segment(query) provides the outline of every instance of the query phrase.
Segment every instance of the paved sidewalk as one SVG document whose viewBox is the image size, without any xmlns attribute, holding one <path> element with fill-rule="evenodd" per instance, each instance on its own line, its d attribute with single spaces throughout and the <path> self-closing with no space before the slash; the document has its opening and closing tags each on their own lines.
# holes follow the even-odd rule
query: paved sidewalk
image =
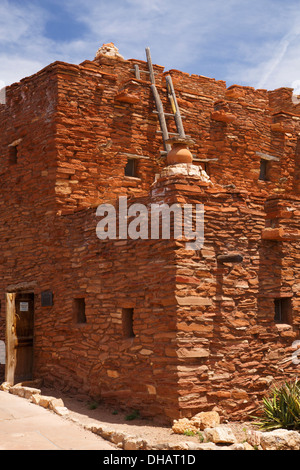
<svg viewBox="0 0 300 470">
<path fill-rule="evenodd" d="M 116 450 L 116 446 L 106 441 L 100 437 L 61 417 L 48 410 L 34 404 L 25 399 L 0 390 L 0 450 L 112 450 Z"/>
</svg>

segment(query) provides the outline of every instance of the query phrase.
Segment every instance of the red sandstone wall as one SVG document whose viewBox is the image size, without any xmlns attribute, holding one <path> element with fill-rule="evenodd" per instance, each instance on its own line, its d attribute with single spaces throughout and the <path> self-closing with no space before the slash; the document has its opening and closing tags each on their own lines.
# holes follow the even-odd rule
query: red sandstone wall
<svg viewBox="0 0 300 470">
<path fill-rule="evenodd" d="M 272 191 L 276 194 L 298 190 L 298 107 L 290 104 L 291 92 L 256 90 L 234 86 L 227 89 L 224 83 L 175 71 L 171 73 L 184 119 L 185 130 L 195 141 L 193 152 L 197 159 L 219 159 L 207 165 L 212 180 L 222 185 L 235 184 L 236 190 L 227 191 L 222 188 L 184 179 L 164 181 L 170 188 L 168 200 L 205 203 L 205 245 L 200 252 L 186 252 L 180 242 L 156 241 L 118 241 L 100 242 L 95 235 L 95 208 L 101 201 L 114 201 L 120 194 L 142 197 L 139 201 L 149 201 L 148 192 L 156 174 L 165 164 L 159 153 L 163 148 L 148 82 L 133 80 L 132 61 L 102 60 L 75 65 L 54 63 L 35 76 L 9 88 L 7 106 L 0 109 L 1 137 L 1 240 L 5 241 L 1 269 L 1 316 L 5 317 L 5 293 L 14 285 L 29 281 L 35 290 L 35 375 L 68 391 L 91 395 L 137 408 L 146 414 L 160 413 L 173 418 L 216 406 L 223 413 L 235 417 L 254 409 L 262 395 L 275 378 L 294 373 L 295 367 L 290 361 L 292 341 L 298 337 L 299 314 L 297 241 L 261 240 L 264 228 L 282 226 L 286 230 L 297 230 L 299 209 L 297 199 L 291 194 L 283 200 L 295 207 L 292 218 L 275 214 L 282 202 L 270 199 L 264 212 L 265 197 Z M 287 294 L 291 296 L 293 308 L 292 325 L 279 326 L 274 323 L 273 298 Z M 122 336 L 121 308 L 135 307 L 136 339 L 125 341 Z M 280 162 L 272 162 L 269 182 L 258 182 L 260 156 L 257 151 L 280 157 Z M 75 325 L 72 319 L 72 301 L 78 296 L 86 299 L 87 324 Z M 138 179 L 124 178 L 124 167 L 129 153 L 150 157 L 139 160 Z M 216 255 L 226 250 L 242 252 L 244 262 L 235 266 L 218 265 Z M 17 165 L 8 165 L 8 144 L 22 138 Z M 162 67 L 156 66 L 157 82 L 165 107 L 169 111 Z M 54 292 L 54 307 L 41 308 L 40 293 L 49 288 Z M 4 325 L 1 321 L 0 339 L 4 332 Z M 271 126 L 279 122 L 289 126 Z"/>
<path fill-rule="evenodd" d="M 161 415 L 172 416 L 178 412 L 176 341 L 176 324 L 174 287 L 174 249 L 169 242 L 133 240 L 115 240 L 100 241 L 96 236 L 96 224 L 99 220 L 92 209 L 73 216 L 62 216 L 56 223 L 63 228 L 60 253 L 62 258 L 56 279 L 51 279 L 50 287 L 53 291 L 55 302 L 52 308 L 36 310 L 36 357 L 35 368 L 37 376 L 44 378 L 46 384 L 74 393 L 105 400 L 115 406 L 125 406 L 138 409 L 145 415 Z M 87 323 L 77 325 L 72 318 L 72 300 L 77 297 L 85 297 Z M 135 338 L 124 338 L 122 316 L 122 308 L 134 308 L 134 325 Z"/>
<path fill-rule="evenodd" d="M 62 205 L 63 213 L 70 212 L 116 198 L 120 194 L 139 195 L 149 187 L 161 165 L 159 154 L 160 140 L 156 133 L 158 126 L 156 116 L 152 113 L 153 107 L 149 83 L 133 80 L 134 74 L 130 69 L 134 66 L 129 62 L 119 62 L 116 71 L 108 59 L 108 66 L 101 67 L 89 62 L 80 67 L 61 64 L 58 71 L 59 111 L 57 118 L 57 146 L 59 161 L 57 172 L 56 193 L 58 202 Z M 128 158 L 127 154 L 139 155 L 143 157 L 137 161 L 137 178 L 124 177 L 124 169 Z M 137 102 L 127 103 L 122 94 L 125 89 L 128 96 L 134 95 Z"/>
<path fill-rule="evenodd" d="M 165 164 L 165 157 L 161 157 L 160 152 L 164 150 L 157 116 L 154 112 L 155 106 L 150 87 L 149 77 L 141 70 L 147 70 L 147 64 L 141 61 L 125 61 L 106 58 L 101 58 L 94 61 L 87 61 L 79 66 L 57 63 L 56 68 L 58 83 L 58 112 L 55 118 L 57 133 L 56 143 L 59 163 L 57 171 L 56 196 L 64 213 L 91 206 L 105 200 L 113 199 L 120 193 L 135 195 L 145 194 L 155 175 Z M 246 188 L 267 194 L 276 188 L 280 191 L 298 190 L 299 168 L 298 158 L 299 106 L 292 103 L 291 89 L 280 89 L 273 92 L 234 85 L 227 89 L 225 82 L 188 74 L 174 70 L 164 73 L 162 67 L 155 66 L 157 87 L 167 113 L 171 108 L 167 95 L 165 75 L 170 74 L 172 78 L 183 117 L 185 132 L 196 142 L 192 149 L 196 163 L 205 166 L 213 181 L 225 185 L 232 184 L 239 188 Z M 129 154 L 147 157 L 138 159 L 137 179 L 124 177 L 124 168 Z M 264 153 L 280 159 L 268 163 L 268 181 L 259 181 L 261 156 L 257 153 Z M 134 62 L 140 65 L 142 80 L 135 80 L 133 69 Z M 173 118 L 167 118 L 169 131 L 176 131 Z"/>
<path fill-rule="evenodd" d="M 202 192 L 190 190 L 195 181 L 189 180 L 189 186 L 182 176 L 173 182 L 173 190 L 181 200 L 203 203 L 205 208 L 205 244 L 199 252 L 186 251 L 183 244 L 176 252 L 177 267 L 175 292 L 178 300 L 177 316 L 179 408 L 184 415 L 192 415 L 199 410 L 216 409 L 231 419 L 244 417 L 256 410 L 269 386 L 280 379 L 296 376 L 300 367 L 292 362 L 293 342 L 299 338 L 299 326 L 300 320 L 298 279 L 299 275 L 298 252 L 299 240 L 299 202 L 297 198 L 285 199 L 275 198 L 267 203 L 267 222 L 262 199 L 251 197 L 247 191 L 227 192 L 217 187 L 208 188 L 202 183 Z M 274 321 L 274 298 L 288 297 L 291 301 L 291 314 L 289 322 L 279 324 Z M 271 218 L 287 233 L 298 237 L 288 241 L 262 239 L 262 234 Z M 227 253 L 239 253 L 243 258 L 242 263 L 219 263 L 216 257 Z M 178 194 L 179 183 L 182 189 Z"/>
<path fill-rule="evenodd" d="M 0 189 L 1 193 L 0 204 L 1 221 L 0 228 L 0 236 L 2 241 L 0 270 L 1 288 L 0 298 L 1 306 L 0 339 L 5 340 L 5 293 L 10 285 L 27 282 L 40 278 L 49 268 L 47 260 L 51 259 L 52 247 L 50 240 L 50 234 L 52 230 L 51 217 L 56 213 L 53 209 L 55 205 L 54 183 L 56 170 L 55 127 L 53 116 L 56 110 L 57 98 L 57 80 L 51 66 L 37 74 L 32 78 L 28 78 L 7 88 L 7 100 L 6 105 L 0 105 L 0 126 L 2 131 L 0 138 L 0 152 L 1 156 L 0 165 Z M 10 144 L 18 141 L 17 163 L 10 163 Z"/>
</svg>

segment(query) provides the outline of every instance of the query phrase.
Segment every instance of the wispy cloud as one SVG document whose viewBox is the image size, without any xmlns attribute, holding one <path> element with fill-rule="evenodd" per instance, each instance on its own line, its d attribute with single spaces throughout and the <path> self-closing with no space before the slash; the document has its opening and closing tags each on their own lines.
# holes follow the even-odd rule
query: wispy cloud
<svg viewBox="0 0 300 470">
<path fill-rule="evenodd" d="M 191 0 L 184 2 L 176 0 L 66 0 L 62 3 L 57 0 L 2 0 L 0 7 L 0 79 L 9 84 L 35 72 L 55 60 L 79 63 L 86 59 L 93 59 L 98 47 L 107 42 L 114 42 L 125 58 L 145 59 L 145 47 L 150 46 L 153 60 L 167 69 L 176 68 L 190 73 L 207 75 L 214 78 L 226 80 L 228 85 L 235 83 L 270 89 L 289 85 L 300 78 L 300 66 L 298 60 L 300 50 L 299 37 L 300 32 L 298 6 L 297 0 L 290 0 L 288 4 L 279 0 L 226 0 L 214 0 L 207 2 L 203 0 Z"/>
</svg>

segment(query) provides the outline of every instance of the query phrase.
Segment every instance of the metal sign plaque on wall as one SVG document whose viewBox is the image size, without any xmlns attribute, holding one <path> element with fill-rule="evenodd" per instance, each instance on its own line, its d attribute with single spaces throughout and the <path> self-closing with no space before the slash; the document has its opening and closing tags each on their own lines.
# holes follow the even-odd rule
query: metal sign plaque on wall
<svg viewBox="0 0 300 470">
<path fill-rule="evenodd" d="M 28 302 L 20 302 L 20 312 L 28 312 L 29 306 Z"/>
<path fill-rule="evenodd" d="M 53 295 L 52 291 L 45 291 L 41 293 L 41 303 L 42 307 L 51 307 L 53 304 Z"/>
</svg>

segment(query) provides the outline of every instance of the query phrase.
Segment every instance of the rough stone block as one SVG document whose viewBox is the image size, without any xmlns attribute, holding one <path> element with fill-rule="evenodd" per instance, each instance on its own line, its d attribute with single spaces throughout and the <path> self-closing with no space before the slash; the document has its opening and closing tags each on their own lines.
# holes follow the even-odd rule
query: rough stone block
<svg viewBox="0 0 300 470">
<path fill-rule="evenodd" d="M 216 444 L 232 444 L 236 443 L 236 439 L 231 429 L 224 426 L 217 426 L 219 427 L 210 428 L 206 428 L 204 431 L 204 436 L 206 441 L 210 441 Z"/>
</svg>

